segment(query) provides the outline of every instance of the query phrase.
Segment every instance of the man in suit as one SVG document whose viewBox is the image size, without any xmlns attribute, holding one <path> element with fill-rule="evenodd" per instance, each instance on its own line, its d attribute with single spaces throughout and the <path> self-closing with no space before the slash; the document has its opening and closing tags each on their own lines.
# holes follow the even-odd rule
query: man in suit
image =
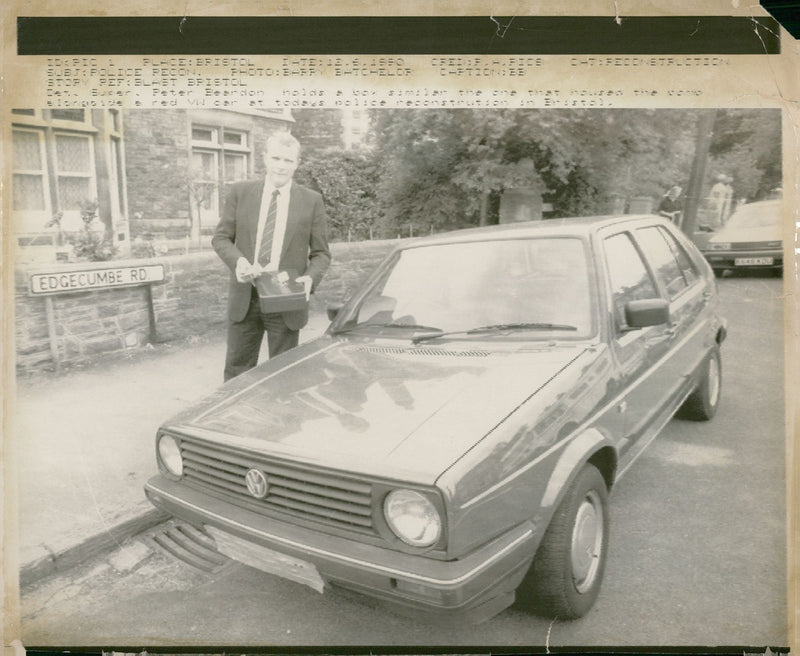
<svg viewBox="0 0 800 656">
<path fill-rule="evenodd" d="M 240 182 L 232 185 L 226 197 L 223 214 L 212 239 L 213 248 L 231 271 L 228 305 L 228 333 L 224 380 L 228 380 L 257 365 L 263 335 L 266 330 L 270 358 L 298 345 L 299 331 L 308 321 L 308 309 L 279 313 L 262 314 L 254 281 L 262 272 L 294 271 L 305 288 L 307 299 L 320 282 L 330 262 L 325 211 L 320 194 L 291 181 L 299 161 L 300 144 L 288 133 L 278 133 L 268 139 L 265 157 L 266 173 L 264 180 Z"/>
</svg>

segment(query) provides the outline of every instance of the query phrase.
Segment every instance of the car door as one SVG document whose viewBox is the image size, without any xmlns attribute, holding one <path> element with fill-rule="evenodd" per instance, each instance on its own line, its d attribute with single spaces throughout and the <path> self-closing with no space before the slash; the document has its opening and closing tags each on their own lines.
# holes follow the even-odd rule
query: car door
<svg viewBox="0 0 800 656">
<path fill-rule="evenodd" d="M 623 434 L 617 439 L 621 467 L 636 455 L 637 449 L 626 456 L 627 452 L 646 435 L 655 417 L 661 412 L 672 383 L 664 374 L 665 360 L 672 342 L 671 328 L 668 323 L 632 330 L 625 321 L 625 306 L 629 301 L 657 298 L 661 295 L 652 272 L 646 263 L 630 231 L 620 229 L 599 234 L 606 268 L 606 283 L 609 308 L 609 341 L 617 370 L 617 410 L 623 417 Z"/>
<path fill-rule="evenodd" d="M 634 235 L 653 273 L 662 295 L 670 301 L 669 356 L 662 370 L 670 383 L 668 393 L 674 409 L 690 390 L 693 383 L 692 373 L 700 363 L 706 351 L 705 341 L 708 331 L 704 331 L 703 313 L 710 297 L 706 283 L 682 246 L 664 225 L 652 225 L 635 229 Z"/>
</svg>

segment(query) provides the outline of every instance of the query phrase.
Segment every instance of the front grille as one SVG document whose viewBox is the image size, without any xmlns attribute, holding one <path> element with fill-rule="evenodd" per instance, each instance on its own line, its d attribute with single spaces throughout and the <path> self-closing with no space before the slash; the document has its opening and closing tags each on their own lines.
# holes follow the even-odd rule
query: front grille
<svg viewBox="0 0 800 656">
<path fill-rule="evenodd" d="M 183 438 L 180 442 L 184 465 L 184 479 L 189 483 L 199 486 L 241 506 L 268 516 L 281 515 L 363 534 L 378 535 L 373 526 L 371 509 L 372 485 L 364 481 L 272 461 L 261 456 L 253 455 L 217 445 Z M 256 499 L 249 494 L 245 481 L 245 475 L 249 469 L 257 469 L 265 474 L 268 484 L 268 493 L 264 499 Z"/>
</svg>

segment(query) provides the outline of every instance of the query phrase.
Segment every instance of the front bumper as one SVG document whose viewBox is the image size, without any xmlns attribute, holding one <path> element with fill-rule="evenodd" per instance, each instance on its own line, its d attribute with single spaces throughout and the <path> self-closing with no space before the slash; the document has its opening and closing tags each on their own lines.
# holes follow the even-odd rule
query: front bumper
<svg viewBox="0 0 800 656">
<path fill-rule="evenodd" d="M 734 250 L 720 251 L 704 250 L 702 253 L 713 269 L 732 269 L 753 268 L 770 269 L 781 268 L 783 265 L 783 252 L 780 250 L 768 249 L 752 249 L 748 250 Z M 746 263 L 748 261 L 765 260 L 766 259 L 771 259 L 771 263 L 762 264 Z"/>
<path fill-rule="evenodd" d="M 383 600 L 404 614 L 476 622 L 487 619 L 513 603 L 515 590 L 527 571 L 541 536 L 530 522 L 523 523 L 458 560 L 444 561 L 396 551 L 326 534 L 259 515 L 159 475 L 149 480 L 145 487 L 146 496 L 154 505 L 195 526 L 210 526 L 257 545 L 313 564 L 325 583 L 353 590 Z"/>
</svg>

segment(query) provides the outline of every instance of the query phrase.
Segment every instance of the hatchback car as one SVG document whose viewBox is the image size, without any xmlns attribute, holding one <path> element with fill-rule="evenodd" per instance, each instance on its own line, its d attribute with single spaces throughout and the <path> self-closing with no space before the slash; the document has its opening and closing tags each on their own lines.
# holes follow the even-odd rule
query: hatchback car
<svg viewBox="0 0 800 656">
<path fill-rule="evenodd" d="M 721 377 L 720 346 L 726 333 L 711 269 L 692 243 L 670 223 L 653 215 L 555 220 L 466 230 L 412 241 L 398 246 L 345 305 L 329 311 L 332 322 L 326 334 L 245 373 L 162 426 L 155 437 L 159 473 L 146 484 L 146 494 L 154 504 L 212 537 L 222 554 L 323 591 L 329 585 L 366 594 L 427 618 L 451 616 L 476 621 L 487 619 L 517 600 L 538 612 L 563 618 L 580 617 L 592 606 L 600 590 L 609 542 L 609 491 L 679 408 L 691 419 L 710 420 L 719 405 Z"/>
<path fill-rule="evenodd" d="M 710 238 L 703 249 L 703 253 L 716 273 L 720 275 L 727 270 L 754 269 L 771 269 L 781 272 L 783 265 L 783 254 L 781 213 L 782 201 L 777 199 L 745 204 L 733 213 L 725 225 Z"/>
</svg>

